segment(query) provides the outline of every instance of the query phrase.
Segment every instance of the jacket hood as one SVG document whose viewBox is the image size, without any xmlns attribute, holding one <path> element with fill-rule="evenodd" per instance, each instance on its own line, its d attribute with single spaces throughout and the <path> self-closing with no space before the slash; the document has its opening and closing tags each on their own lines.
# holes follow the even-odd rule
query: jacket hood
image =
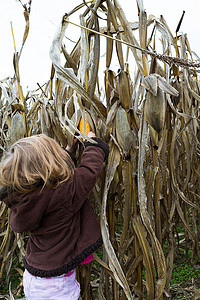
<svg viewBox="0 0 200 300">
<path fill-rule="evenodd" d="M 31 231 L 37 228 L 40 222 L 42 216 L 47 206 L 48 200 L 47 202 L 48 197 L 43 200 L 44 196 L 43 190 L 39 188 L 29 193 L 21 193 L 17 191 L 10 187 L 5 186 L 0 191 L 0 201 L 3 201 L 12 211 L 12 213 L 10 221 L 10 225 L 12 229 L 16 232 L 24 232 Z M 47 188 L 44 189 L 47 190 L 48 195 L 51 191 Z"/>
</svg>

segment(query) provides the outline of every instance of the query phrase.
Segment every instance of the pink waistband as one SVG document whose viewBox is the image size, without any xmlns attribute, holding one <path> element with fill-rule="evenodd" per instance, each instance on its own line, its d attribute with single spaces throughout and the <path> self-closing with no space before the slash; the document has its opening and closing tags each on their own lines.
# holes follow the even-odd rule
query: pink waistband
<svg viewBox="0 0 200 300">
<path fill-rule="evenodd" d="M 81 265 L 84 264 L 91 262 L 93 259 L 93 255 L 91 254 L 85 258 L 84 261 L 83 261 L 80 263 Z"/>
<path fill-rule="evenodd" d="M 84 264 L 90 263 L 93 259 L 93 255 L 91 254 L 88 256 L 80 263 L 81 265 Z M 71 271 L 65 274 L 63 274 L 59 276 L 54 277 L 52 278 L 57 278 L 68 277 L 72 275 L 74 271 L 74 270 Z M 45 279 L 49 279 L 53 277 L 51 277 L 45 277 Z M 42 279 L 41 277 L 37 277 L 35 278 Z"/>
<path fill-rule="evenodd" d="M 68 277 L 72 275 L 74 271 L 73 269 L 72 271 L 71 271 L 66 274 L 65 273 L 63 277 Z"/>
</svg>

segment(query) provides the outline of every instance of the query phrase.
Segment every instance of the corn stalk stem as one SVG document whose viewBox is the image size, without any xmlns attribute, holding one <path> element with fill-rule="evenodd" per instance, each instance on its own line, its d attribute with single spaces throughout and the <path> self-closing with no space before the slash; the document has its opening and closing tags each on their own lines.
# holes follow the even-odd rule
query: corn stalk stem
<svg viewBox="0 0 200 300">
<path fill-rule="evenodd" d="M 160 202 L 159 204 L 160 198 L 160 178 L 158 160 L 158 154 L 156 149 L 152 148 L 153 154 L 153 162 L 154 172 L 156 172 L 155 178 L 154 195 L 154 203 L 155 219 L 155 223 L 156 235 L 160 243 L 162 244 L 161 226 L 160 207 Z"/>
</svg>

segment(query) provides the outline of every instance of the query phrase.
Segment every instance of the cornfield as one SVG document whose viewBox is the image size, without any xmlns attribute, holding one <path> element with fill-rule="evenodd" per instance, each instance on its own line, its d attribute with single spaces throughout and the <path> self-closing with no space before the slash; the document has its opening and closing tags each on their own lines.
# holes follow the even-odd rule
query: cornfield
<svg viewBox="0 0 200 300">
<path fill-rule="evenodd" d="M 8 149 L 9 145 L 21 137 L 34 135 L 42 132 L 55 139 L 61 146 L 72 145 L 74 134 L 82 135 L 83 139 L 89 139 L 85 133 L 87 126 L 109 144 L 110 152 L 108 160 L 90 198 L 92 204 L 99 217 L 104 245 L 94 256 L 96 263 L 78 268 L 77 275 L 81 285 L 81 299 L 170 299 L 170 282 L 177 250 L 180 243 L 186 254 L 191 251 L 193 256 L 199 256 L 200 228 L 200 186 L 199 182 L 200 170 L 200 111 L 199 107 L 200 97 L 199 77 L 200 63 L 196 54 L 192 52 L 187 35 L 179 33 L 181 19 L 178 25 L 175 35 L 171 32 L 164 17 L 157 18 L 151 15 L 148 19 L 142 0 L 137 0 L 139 21 L 132 23 L 128 21 L 118 0 L 94 0 L 86 3 L 85 1 L 64 16 L 52 42 L 50 53 L 52 64 L 51 75 L 47 83 L 24 95 L 20 80 L 20 57 L 29 32 L 29 19 L 31 11 L 31 1 L 24 6 L 24 14 L 26 22 L 23 43 L 20 51 L 14 53 L 14 77 L 0 81 L 0 136 L 1 140 L 0 155 Z M 18 255 L 18 261 L 22 261 L 27 236 L 14 233 L 9 226 L 10 210 L 0 202 L 1 233 L 0 238 L 1 276 L 5 269 L 8 279 L 14 256 Z M 85 10 L 80 16 L 80 24 L 72 24 L 80 27 L 80 36 L 71 53 L 62 42 L 67 30 L 71 15 L 79 13 L 80 8 Z M 117 70 L 110 69 L 112 58 L 117 60 Z M 100 68 L 104 68 L 104 78 L 101 85 Z M 104 43 L 105 59 L 102 54 L 100 43 Z M 16 270 L 22 275 L 22 270 Z M 180 226 L 183 230 L 179 233 Z"/>
</svg>

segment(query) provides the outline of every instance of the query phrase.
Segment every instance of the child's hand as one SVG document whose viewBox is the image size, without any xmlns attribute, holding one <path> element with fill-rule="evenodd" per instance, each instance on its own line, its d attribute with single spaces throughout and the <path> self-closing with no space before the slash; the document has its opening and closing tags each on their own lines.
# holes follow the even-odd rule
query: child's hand
<svg viewBox="0 0 200 300">
<path fill-rule="evenodd" d="M 94 132 L 91 131 L 88 133 L 88 137 L 91 138 L 96 137 L 96 136 Z"/>
<path fill-rule="evenodd" d="M 72 153 L 73 151 L 72 146 L 71 148 L 68 144 L 66 148 L 65 148 L 68 152 Z"/>
<path fill-rule="evenodd" d="M 68 145 L 67 144 L 66 150 L 71 153 L 74 152 L 74 151 L 76 148 L 79 141 L 79 139 L 75 136 L 74 138 L 72 147 L 71 147 Z M 88 137 L 91 138 L 96 137 L 95 133 L 91 131 L 88 133 Z M 78 137 L 82 139 L 81 135 L 80 137 L 79 135 Z"/>
<path fill-rule="evenodd" d="M 79 141 L 75 136 L 73 142 L 73 144 L 71 148 L 69 145 L 67 145 L 66 150 L 71 153 L 74 152 L 74 151 L 76 148 Z"/>
</svg>

